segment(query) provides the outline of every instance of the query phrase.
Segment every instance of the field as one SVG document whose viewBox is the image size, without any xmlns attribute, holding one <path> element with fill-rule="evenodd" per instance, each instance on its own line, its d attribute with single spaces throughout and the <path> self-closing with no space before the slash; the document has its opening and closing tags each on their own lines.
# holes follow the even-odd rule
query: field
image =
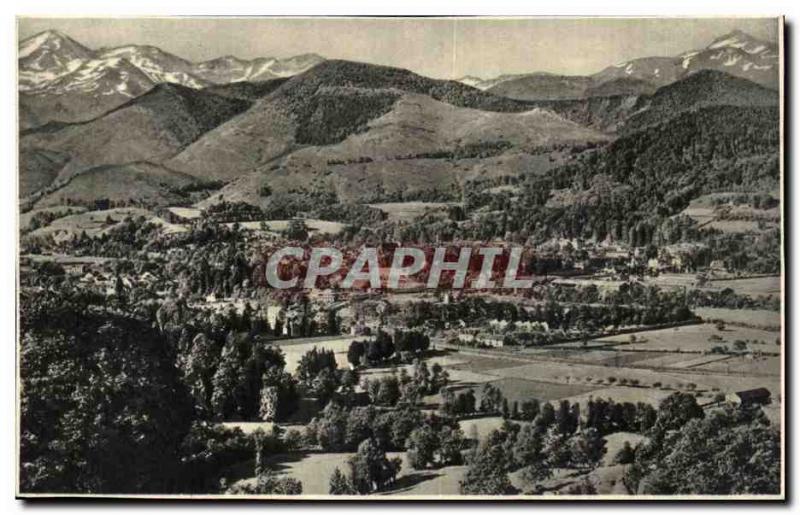
<svg viewBox="0 0 800 515">
<path fill-rule="evenodd" d="M 273 343 L 283 351 L 286 361 L 286 370 L 291 373 L 295 372 L 302 356 L 313 348 L 332 350 L 335 354 L 336 363 L 339 368 L 348 368 L 349 364 L 347 360 L 347 351 L 351 342 L 358 338 L 343 336 L 341 337 L 332 337 L 302 338 L 276 341 Z"/>
<path fill-rule="evenodd" d="M 19 223 L 19 228 L 21 232 L 25 232 L 29 230 L 32 219 L 37 216 L 46 215 L 58 218 L 72 214 L 79 214 L 85 212 L 86 208 L 79 206 L 57 206 L 29 210 L 31 211 L 20 214 L 18 219 Z"/>
<path fill-rule="evenodd" d="M 727 233 L 757 232 L 761 230 L 759 221 L 773 227 L 780 219 L 780 212 L 777 208 L 765 209 L 756 209 L 750 205 L 714 205 L 714 199 L 725 201 L 732 195 L 736 193 L 715 193 L 696 198 L 690 204 L 681 214 L 691 218 L 704 228 L 712 228 Z"/>
<path fill-rule="evenodd" d="M 187 219 L 199 219 L 202 215 L 202 210 L 196 208 L 182 207 L 169 207 L 167 210 L 178 216 Z"/>
<path fill-rule="evenodd" d="M 721 290 L 727 288 L 731 288 L 737 293 L 753 296 L 764 295 L 781 295 L 781 276 L 765 276 L 763 277 L 758 277 L 735 279 L 723 279 L 710 281 L 705 288 L 708 289 Z"/>
<path fill-rule="evenodd" d="M 738 372 L 743 373 L 772 374 L 780 368 L 780 358 L 775 356 L 752 357 L 750 356 L 731 356 L 731 357 L 707 363 L 697 368 L 702 370 L 715 371 L 722 371 L 730 373 L 734 373 Z"/>
<path fill-rule="evenodd" d="M 288 453 L 271 456 L 268 461 L 279 472 L 298 479 L 303 483 L 303 495 L 327 495 L 329 491 L 329 479 L 337 467 L 343 472 L 347 471 L 347 462 L 353 453 L 300 453 Z M 402 494 L 407 495 L 459 495 L 459 482 L 466 468 L 465 466 L 452 466 L 439 469 L 418 471 L 411 468 L 404 453 L 388 452 L 387 458 L 400 457 L 403 462 L 397 482 L 389 489 L 380 493 L 380 495 Z M 242 481 L 254 481 L 254 477 L 246 477 Z"/>
<path fill-rule="evenodd" d="M 369 206 L 380 210 L 386 214 L 389 221 L 411 221 L 418 217 L 431 212 L 445 212 L 450 205 L 458 205 L 455 203 L 431 202 L 394 202 L 390 203 L 383 203 L 369 204 Z"/>
<path fill-rule="evenodd" d="M 56 219 L 49 225 L 35 230 L 25 237 L 32 237 L 51 236 L 57 241 L 72 239 L 84 232 L 91 237 L 97 236 L 107 231 L 117 223 L 128 217 L 134 218 L 141 217 L 162 226 L 167 233 L 174 232 L 182 232 L 188 230 L 183 225 L 171 224 L 154 215 L 150 211 L 139 208 L 115 208 L 101 211 L 91 211 L 69 215 Z"/>
<path fill-rule="evenodd" d="M 759 231 L 760 223 L 756 221 L 742 220 L 714 220 L 704 226 L 704 228 L 715 229 L 723 232 L 724 233 L 740 233 L 757 232 Z"/>
<path fill-rule="evenodd" d="M 593 391 L 595 388 L 591 386 L 575 384 L 548 382 L 532 380 L 516 377 L 503 377 L 490 383 L 498 387 L 509 402 L 521 402 L 532 399 L 537 399 L 541 401 L 554 401 L 587 392 Z M 481 395 L 481 391 L 476 389 L 476 396 L 480 403 Z"/>
<path fill-rule="evenodd" d="M 779 331 L 781 327 L 781 314 L 779 311 L 767 310 L 743 310 L 720 308 L 695 308 L 694 312 L 705 320 L 712 322 L 721 321 L 729 324 L 749 327 L 769 329 Z"/>
<path fill-rule="evenodd" d="M 736 340 L 754 340 L 758 342 L 763 342 L 770 347 L 764 350 L 775 351 L 774 341 L 779 334 L 771 331 L 741 327 L 726 328 L 721 331 L 713 324 L 698 324 L 620 335 L 603 338 L 597 341 L 621 347 L 620 350 L 686 352 L 709 352 L 713 347 L 721 345 L 730 345 Z M 630 343 L 631 336 L 637 339 L 636 343 Z"/>
</svg>

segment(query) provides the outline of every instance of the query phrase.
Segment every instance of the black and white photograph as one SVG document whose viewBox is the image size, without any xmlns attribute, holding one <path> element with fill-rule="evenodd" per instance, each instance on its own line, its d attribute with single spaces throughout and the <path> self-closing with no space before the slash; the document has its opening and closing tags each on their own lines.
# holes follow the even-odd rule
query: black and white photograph
<svg viewBox="0 0 800 515">
<path fill-rule="evenodd" d="M 16 172 L 16 281 L 16 496 L 25 499 L 77 497 L 349 501 L 562 500 L 782 501 L 787 497 L 784 131 L 784 19 L 779 16 L 678 17 L 536 16 L 335 17 L 17 16 L 16 21 Z"/>
</svg>

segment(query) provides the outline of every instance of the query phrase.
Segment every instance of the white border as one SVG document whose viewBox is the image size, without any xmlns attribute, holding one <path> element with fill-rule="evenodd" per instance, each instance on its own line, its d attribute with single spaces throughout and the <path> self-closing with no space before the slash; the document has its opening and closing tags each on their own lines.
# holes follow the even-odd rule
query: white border
<svg viewBox="0 0 800 515">
<path fill-rule="evenodd" d="M 800 3 L 763 0 L 742 6 L 719 0 L 702 2 L 679 0 L 656 3 L 628 2 L 621 0 L 607 0 L 601 3 L 569 0 L 560 0 L 556 3 L 535 5 L 511 0 L 440 2 L 408 0 L 395 5 L 370 1 L 341 0 L 334 3 L 322 0 L 273 3 L 227 0 L 221 3 L 202 0 L 182 4 L 152 0 L 140 0 L 126 4 L 97 0 L 34 0 L 25 2 L 15 1 L 3 5 L 2 32 L 6 43 L 2 45 L 0 113 L 2 135 L 0 151 L 6 179 L 2 207 L 4 216 L 0 229 L 4 249 L 0 280 L 3 293 L 0 326 L 5 330 L 4 389 L 4 407 L 2 451 L 6 459 L 0 471 L 6 489 L 2 494 L 3 507 L 14 513 L 33 507 L 45 511 L 60 509 L 81 510 L 111 508 L 109 504 L 28 505 L 13 499 L 16 472 L 15 453 L 16 435 L 14 418 L 15 394 L 15 357 L 16 215 L 16 160 L 15 15 L 105 16 L 116 15 L 292 15 L 296 16 L 325 15 L 464 15 L 529 16 L 533 15 L 674 16 L 721 16 L 786 15 L 794 39 L 798 38 L 796 24 L 800 22 Z M 376 505 L 264 505 L 256 504 L 214 504 L 211 509 L 225 510 L 255 508 L 275 511 L 329 509 L 372 509 Z M 505 505 L 503 509 L 546 510 L 558 509 L 574 513 L 589 507 L 572 505 L 558 508 L 545 504 Z M 208 509 L 204 504 L 185 503 L 153 506 L 147 505 L 148 510 L 157 512 Z M 796 241 L 799 233 L 796 212 L 789 203 L 790 242 Z M 790 181 L 791 192 L 786 192 L 790 199 L 800 198 L 800 186 L 794 168 L 784 172 L 795 179 Z M 444 511 L 501 507 L 472 503 L 438 507 Z M 679 505 L 681 510 L 724 510 L 728 505 Z M 789 41 L 787 65 L 794 71 L 798 61 Z M 796 492 L 796 468 L 788 478 L 787 488 L 790 495 Z M 592 509 L 615 510 L 627 507 L 619 504 L 592 505 Z M 789 395 L 790 406 L 783 405 L 792 415 L 798 405 L 793 391 Z M 650 510 L 674 510 L 676 505 L 653 504 L 645 507 Z M 381 504 L 380 509 L 420 509 L 403 503 L 392 506 Z M 764 505 L 745 505 L 736 508 L 746 511 L 770 509 Z M 786 313 L 786 320 L 798 320 L 798 307 L 794 302 L 791 313 Z M 792 363 L 785 363 L 790 370 L 797 370 L 797 349 L 791 355 Z M 138 511 L 146 506 L 140 504 L 127 504 L 122 509 Z M 797 133 L 796 126 L 791 141 L 784 142 L 787 150 L 793 149 Z M 796 465 L 797 442 L 792 441 L 793 457 L 788 457 Z M 791 103 L 792 111 L 785 114 L 791 119 L 797 106 Z M 792 271 L 792 286 L 796 287 L 796 270 Z M 795 342 L 783 339 L 787 348 Z M 794 255 L 787 247 L 787 254 Z"/>
</svg>

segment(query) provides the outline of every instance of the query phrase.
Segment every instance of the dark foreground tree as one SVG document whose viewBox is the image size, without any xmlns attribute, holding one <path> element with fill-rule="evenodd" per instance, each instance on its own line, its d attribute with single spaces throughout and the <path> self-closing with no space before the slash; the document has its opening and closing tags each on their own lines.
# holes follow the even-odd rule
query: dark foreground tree
<svg viewBox="0 0 800 515">
<path fill-rule="evenodd" d="M 729 408 L 724 411 L 717 411 L 704 418 L 693 418 L 678 430 L 665 435 L 655 434 L 648 443 L 637 449 L 634 462 L 624 479 L 627 487 L 634 492 L 641 494 L 683 495 L 688 494 L 726 495 L 733 494 L 776 494 L 780 492 L 781 471 L 780 435 L 759 410 Z"/>
<path fill-rule="evenodd" d="M 191 423 L 194 401 L 178 378 L 174 353 L 158 331 L 147 321 L 82 303 L 59 293 L 23 299 L 21 329 L 21 399 L 20 485 L 23 492 L 113 493 L 168 493 L 182 490 L 179 449 Z"/>
<path fill-rule="evenodd" d="M 226 492 L 230 494 L 251 495 L 298 495 L 302 494 L 302 484 L 299 480 L 289 477 L 281 477 L 271 470 L 266 470 L 257 476 L 255 483 L 238 483 Z"/>
<path fill-rule="evenodd" d="M 460 492 L 465 495 L 506 495 L 513 494 L 515 490 L 511 483 L 506 470 L 508 465 L 507 454 L 500 445 L 493 445 L 491 441 L 486 441 L 477 448 L 470 461 L 469 469 L 460 483 Z"/>
<path fill-rule="evenodd" d="M 342 473 L 337 466 L 331 476 L 329 483 L 329 494 L 334 495 L 356 495 L 357 493 L 353 486 L 347 477 Z"/>
<path fill-rule="evenodd" d="M 348 462 L 350 469 L 350 481 L 356 492 L 363 495 L 383 489 L 390 484 L 394 482 L 400 470 L 401 464 L 399 458 L 387 459 L 385 452 L 376 439 L 367 439 L 360 444 L 357 452 Z"/>
</svg>

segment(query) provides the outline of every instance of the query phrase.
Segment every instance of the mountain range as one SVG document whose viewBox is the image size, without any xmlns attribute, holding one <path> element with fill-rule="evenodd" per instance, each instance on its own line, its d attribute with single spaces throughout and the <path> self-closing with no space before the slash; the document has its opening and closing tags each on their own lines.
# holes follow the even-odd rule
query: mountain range
<svg viewBox="0 0 800 515">
<path fill-rule="evenodd" d="M 22 127 L 26 129 L 51 120 L 70 122 L 90 119 L 144 93 L 157 84 L 169 83 L 199 89 L 215 85 L 247 81 L 252 82 L 293 76 L 325 60 L 316 54 L 307 54 L 284 59 L 266 58 L 244 60 L 229 56 L 198 63 L 191 62 L 153 46 L 143 45 L 132 45 L 92 50 L 59 32 L 50 30 L 21 41 L 18 53 L 20 103 L 25 106 L 26 114 L 21 120 Z"/>
<path fill-rule="evenodd" d="M 632 94 L 651 93 L 659 87 L 664 86 L 701 70 L 717 70 L 746 79 L 771 89 L 778 89 L 779 73 L 779 51 L 776 44 L 763 41 L 741 31 L 737 30 L 714 39 L 707 47 L 671 57 L 646 57 L 618 63 L 589 76 L 566 76 L 539 72 L 527 74 L 505 75 L 485 80 L 470 76 L 458 79 L 465 84 L 500 95 L 523 100 L 570 99 L 617 94 Z"/>
<path fill-rule="evenodd" d="M 727 111 L 708 117 L 708 108 L 755 109 L 747 117 L 771 117 L 780 99 L 774 89 L 730 71 L 754 71 L 753 66 L 716 66 L 720 60 L 702 52 L 683 57 L 696 68 L 666 80 L 660 67 L 657 82 L 645 71 L 661 58 L 648 58 L 603 71 L 603 80 L 536 73 L 504 80 L 484 90 L 459 81 L 431 79 L 400 68 L 303 56 L 266 66 L 266 61 L 224 58 L 196 65 L 153 47 L 123 47 L 93 51 L 62 35 L 45 33 L 25 41 L 20 45 L 20 196 L 26 206 L 37 208 L 69 203 L 90 204 L 94 198 L 165 206 L 189 201 L 179 189 L 215 183 L 216 192 L 195 204 L 200 208 L 222 200 L 247 202 L 269 210 L 281 203 L 332 195 L 340 202 L 357 203 L 419 198 L 458 199 L 469 182 L 541 175 L 568 164 L 581 152 L 620 140 L 639 141 L 637 134 L 675 119 L 681 127 L 698 118 L 706 126 L 736 117 Z M 736 33 L 716 40 L 708 48 L 714 52 L 743 52 L 770 62 L 769 51 Z M 60 111 L 43 111 L 42 105 L 60 106 Z"/>
</svg>

